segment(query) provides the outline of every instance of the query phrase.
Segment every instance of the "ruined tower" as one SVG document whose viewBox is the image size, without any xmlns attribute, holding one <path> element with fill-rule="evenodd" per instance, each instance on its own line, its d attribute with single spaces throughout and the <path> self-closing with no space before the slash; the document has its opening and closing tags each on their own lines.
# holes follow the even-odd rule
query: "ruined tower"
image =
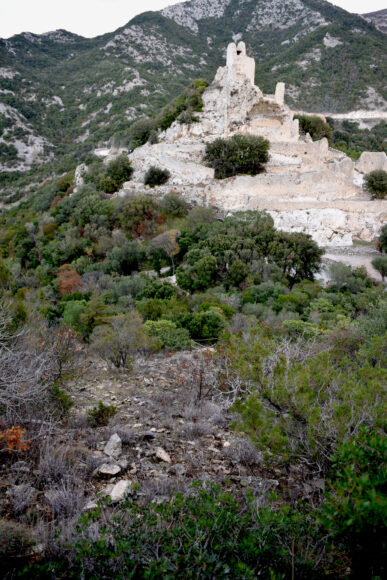
<svg viewBox="0 0 387 580">
<path fill-rule="evenodd" d="M 255 60 L 252 58 L 247 56 L 246 51 L 246 46 L 244 42 L 239 42 L 237 46 L 233 43 L 229 44 L 227 48 L 227 62 L 226 64 L 231 81 L 235 81 L 237 76 L 247 77 L 253 86 L 255 83 Z"/>
</svg>

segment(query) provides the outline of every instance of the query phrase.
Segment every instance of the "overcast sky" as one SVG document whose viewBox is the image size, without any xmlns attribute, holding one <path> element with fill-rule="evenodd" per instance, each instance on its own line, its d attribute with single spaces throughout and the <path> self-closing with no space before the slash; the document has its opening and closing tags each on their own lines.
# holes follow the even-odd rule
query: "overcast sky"
<svg viewBox="0 0 387 580">
<path fill-rule="evenodd" d="M 177 0 L 36 0 L 0 0 L 0 38 L 6 38 L 24 31 L 34 32 L 38 34 L 60 28 L 88 37 L 92 37 L 112 31 L 125 24 L 137 14 L 151 10 L 159 10 L 169 5 L 176 4 Z M 335 0 L 333 3 L 351 12 L 362 13 L 380 10 L 386 7 L 387 0 Z"/>
</svg>

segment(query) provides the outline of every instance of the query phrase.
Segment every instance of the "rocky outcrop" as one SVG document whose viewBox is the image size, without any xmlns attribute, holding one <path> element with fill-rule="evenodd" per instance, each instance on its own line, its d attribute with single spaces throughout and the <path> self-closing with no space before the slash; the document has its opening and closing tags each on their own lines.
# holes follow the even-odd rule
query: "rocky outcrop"
<svg viewBox="0 0 387 580">
<path fill-rule="evenodd" d="M 387 171 L 387 157 L 385 152 L 363 152 L 360 157 L 355 166 L 357 171 L 364 173 L 368 173 L 375 170 L 382 170 Z"/>
<path fill-rule="evenodd" d="M 316 142 L 300 136 L 297 122 L 293 118 L 293 113 L 284 103 L 284 84 L 278 82 L 275 95 L 265 95 L 254 84 L 253 62 L 247 55 L 244 43 L 230 45 L 227 52 L 227 65 L 218 69 L 214 81 L 203 94 L 204 107 L 198 122 L 188 125 L 175 122 L 160 138 L 160 143 L 153 145 L 147 144 L 135 150 L 130 157 L 135 170 L 132 181 L 125 184 L 119 195 L 149 193 L 160 197 L 171 191 L 180 194 L 192 203 L 208 204 L 227 212 L 246 210 L 266 210 L 271 214 L 277 227 L 282 230 L 308 233 L 321 245 L 350 245 L 354 239 L 372 241 L 378 234 L 387 216 L 386 201 L 372 201 L 362 188 L 362 174 L 374 169 L 386 167 L 387 159 L 385 153 L 364 153 L 356 164 L 342 152 L 329 148 L 326 138 Z M 227 137 L 236 133 L 260 134 L 271 140 L 270 157 L 265 173 L 254 176 L 243 175 L 223 180 L 215 180 L 213 169 L 206 167 L 203 162 L 205 143 L 219 137 Z M 153 165 L 166 169 L 172 174 L 167 184 L 151 190 L 143 185 L 145 172 Z"/>
</svg>

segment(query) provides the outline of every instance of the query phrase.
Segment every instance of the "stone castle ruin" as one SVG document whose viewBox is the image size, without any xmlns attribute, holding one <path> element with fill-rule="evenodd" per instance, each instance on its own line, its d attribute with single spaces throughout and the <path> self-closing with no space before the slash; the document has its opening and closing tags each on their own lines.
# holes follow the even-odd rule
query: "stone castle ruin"
<svg viewBox="0 0 387 580">
<path fill-rule="evenodd" d="M 199 121 L 188 125 L 175 121 L 170 128 L 159 136 L 159 144 L 146 144 L 129 155 L 135 170 L 132 181 L 125 184 L 121 194 L 149 193 L 161 196 L 170 191 L 180 194 L 190 201 L 213 206 L 228 212 L 240 210 L 265 210 L 272 215 L 277 228 L 287 231 L 300 231 L 310 234 L 320 245 L 347 246 L 357 239 L 368 241 L 374 240 L 387 219 L 387 201 L 373 200 L 362 189 L 363 173 L 376 168 L 386 169 L 387 159 L 385 153 L 363 154 L 357 165 L 342 152 L 330 148 L 326 139 L 315 142 L 299 133 L 298 122 L 285 102 L 285 84 L 278 82 L 274 95 L 265 95 L 255 84 L 255 60 L 247 56 L 245 43 L 228 45 L 226 66 L 219 68 L 213 81 L 203 94 L 203 112 L 198 115 Z M 237 133 L 262 135 L 270 140 L 270 159 L 265 173 L 254 176 L 242 175 L 223 180 L 214 180 L 214 171 L 202 163 L 206 143 L 218 137 L 227 137 Z M 170 171 L 171 177 L 167 184 L 151 190 L 143 185 L 144 173 L 153 165 Z"/>
</svg>

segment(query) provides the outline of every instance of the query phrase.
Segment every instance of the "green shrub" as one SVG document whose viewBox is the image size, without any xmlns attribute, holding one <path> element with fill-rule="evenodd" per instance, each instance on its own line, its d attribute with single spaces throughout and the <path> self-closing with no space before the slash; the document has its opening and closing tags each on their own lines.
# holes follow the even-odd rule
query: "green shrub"
<svg viewBox="0 0 387 580">
<path fill-rule="evenodd" d="M 163 109 L 157 120 L 157 127 L 164 131 L 168 129 L 177 118 L 182 122 L 186 122 L 190 123 L 196 121 L 196 117 L 192 113 L 201 111 L 203 107 L 202 95 L 208 83 L 200 78 L 192 82 L 186 90 L 169 105 Z"/>
<path fill-rule="evenodd" d="M 315 354 L 311 351 L 298 363 L 294 357 L 284 357 L 282 340 L 265 335 L 265 330 L 257 327 L 243 337 L 229 336 L 225 350 L 243 382 L 250 385 L 250 395 L 236 403 L 234 410 L 239 413 L 239 419 L 234 426 L 250 436 L 262 452 L 268 452 L 267 459 L 271 461 L 293 461 L 301 458 L 312 463 L 327 465 L 330 456 L 340 444 L 349 439 L 352 431 L 364 423 L 377 428 L 384 428 L 383 384 L 386 379 L 386 373 L 383 367 L 384 352 L 373 349 L 372 361 L 359 353 L 361 342 L 359 338 L 351 340 L 352 330 L 342 331 L 339 340 L 340 346 L 350 341 L 350 358 L 342 353 L 337 354 L 335 349 Z M 312 338 L 316 335 L 313 323 L 302 323 L 300 329 L 297 321 L 289 324 L 297 334 L 306 331 Z M 303 353 L 303 346 L 309 343 L 298 338 L 298 347 Z"/>
<path fill-rule="evenodd" d="M 90 425 L 94 427 L 105 426 L 107 425 L 110 418 L 117 414 L 117 407 L 109 405 L 105 405 L 102 401 L 99 401 L 98 406 L 88 411 L 88 420 Z"/>
<path fill-rule="evenodd" d="M 387 224 L 385 224 L 382 228 L 379 237 L 379 241 L 380 247 L 383 252 L 387 253 Z"/>
<path fill-rule="evenodd" d="M 377 271 L 381 274 L 383 282 L 387 274 L 387 255 L 383 255 L 377 257 L 372 260 L 372 264 Z"/>
<path fill-rule="evenodd" d="M 333 458 L 331 488 L 321 512 L 321 520 L 332 538 L 344 544 L 352 558 L 352 568 L 353 576 L 360 579 L 384 577 L 386 570 L 385 556 L 387 547 L 386 525 L 387 503 L 387 440 L 384 434 L 363 427 L 352 440 L 344 443 Z"/>
<path fill-rule="evenodd" d="M 135 120 L 130 127 L 129 132 L 129 139 L 130 147 L 135 148 L 145 144 L 155 133 L 155 121 L 146 117 Z"/>
<path fill-rule="evenodd" d="M 364 180 L 364 184 L 366 189 L 375 197 L 379 199 L 384 199 L 387 194 L 387 172 L 382 170 L 375 170 L 365 175 Z"/>
<path fill-rule="evenodd" d="M 160 214 L 160 209 L 156 202 L 149 196 L 143 195 L 131 199 L 125 200 L 117 211 L 117 215 L 121 225 L 125 231 L 142 234 L 153 230 L 156 221 Z"/>
<path fill-rule="evenodd" d="M 159 186 L 165 184 L 169 180 L 170 176 L 170 172 L 154 166 L 151 166 L 146 173 L 144 179 L 144 184 L 152 187 Z"/>
<path fill-rule="evenodd" d="M 177 327 L 176 324 L 169 320 L 165 320 L 161 320 L 153 321 L 149 320 L 144 325 L 144 329 L 149 335 L 149 336 L 157 338 L 160 342 L 162 347 L 169 350 L 176 350 L 189 349 L 191 344 L 190 335 L 187 329 Z"/>
<path fill-rule="evenodd" d="M 305 133 L 309 133 L 313 141 L 319 140 L 323 138 L 327 138 L 329 143 L 333 142 L 332 141 L 333 133 L 331 126 L 318 116 L 296 115 L 295 118 L 299 120 L 299 124 L 301 132 Z"/>
<path fill-rule="evenodd" d="M 216 309 L 211 309 L 211 310 L 200 312 L 184 314 L 178 317 L 178 322 L 189 331 L 191 337 L 196 340 L 216 340 L 224 329 L 226 325 L 226 320 L 221 310 Z"/>
<path fill-rule="evenodd" d="M 167 193 L 163 198 L 160 205 L 165 212 L 173 217 L 181 217 L 187 215 L 188 211 L 188 204 L 181 195 L 173 193 Z"/>
<path fill-rule="evenodd" d="M 116 187 L 116 191 L 121 188 L 124 182 L 129 180 L 133 173 L 133 169 L 127 155 L 123 153 L 115 159 L 114 159 L 108 164 L 106 172 L 108 177 Z"/>
<path fill-rule="evenodd" d="M 64 194 L 68 193 L 74 181 L 74 175 L 69 173 L 68 173 L 56 181 L 56 187 L 57 191 Z"/>
<path fill-rule="evenodd" d="M 150 343 L 147 336 L 144 331 L 142 318 L 136 310 L 132 310 L 126 313 L 121 313 L 107 319 L 105 324 L 97 326 L 94 329 L 90 339 L 91 346 L 94 351 L 105 360 L 111 362 L 116 368 L 130 368 L 132 363 L 133 356 L 142 350 L 147 349 Z"/>
<path fill-rule="evenodd" d="M 241 174 L 255 175 L 264 171 L 264 165 L 269 159 L 268 151 L 270 146 L 269 141 L 261 136 L 238 134 L 226 139 L 220 138 L 211 143 L 207 144 L 205 153 L 204 162 L 209 166 L 215 169 L 215 179 L 222 179 Z"/>
<path fill-rule="evenodd" d="M 371 286 L 372 282 L 368 277 L 365 267 L 361 267 L 353 269 L 341 262 L 334 262 L 330 265 L 329 269 L 332 281 L 333 288 L 343 291 L 348 291 L 352 293 L 358 293 L 363 292 L 366 288 Z"/>
</svg>

